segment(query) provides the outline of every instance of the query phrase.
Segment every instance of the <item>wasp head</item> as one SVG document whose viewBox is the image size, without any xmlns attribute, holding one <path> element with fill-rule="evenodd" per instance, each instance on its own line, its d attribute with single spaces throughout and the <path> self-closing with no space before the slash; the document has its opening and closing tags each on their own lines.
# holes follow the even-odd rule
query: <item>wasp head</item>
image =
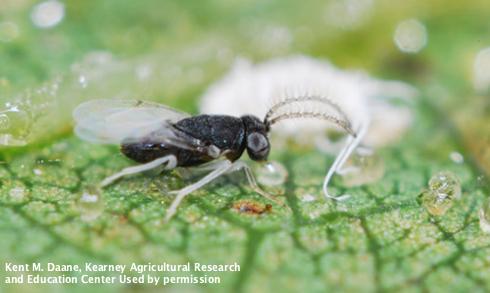
<svg viewBox="0 0 490 293">
<path fill-rule="evenodd" d="M 249 156 L 252 160 L 259 161 L 263 161 L 267 160 L 270 150 L 270 144 L 267 135 L 268 131 L 268 127 L 261 120 L 254 116 L 250 115 L 240 117 L 244 123 L 245 127 L 246 150 Z"/>
</svg>

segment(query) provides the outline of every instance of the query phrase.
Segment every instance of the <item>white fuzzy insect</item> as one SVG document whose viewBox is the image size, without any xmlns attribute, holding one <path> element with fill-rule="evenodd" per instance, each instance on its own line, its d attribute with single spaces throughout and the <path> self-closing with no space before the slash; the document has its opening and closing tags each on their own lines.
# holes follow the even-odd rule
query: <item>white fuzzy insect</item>
<svg viewBox="0 0 490 293">
<path fill-rule="evenodd" d="M 410 99 L 418 93 L 414 88 L 404 83 L 396 81 L 381 81 L 372 78 L 363 73 L 339 70 L 327 62 L 303 56 L 293 56 L 291 57 L 273 59 L 262 64 L 254 65 L 246 60 L 239 60 L 228 74 L 209 88 L 201 99 L 200 109 L 202 113 L 225 113 L 231 115 L 253 114 L 259 117 L 264 117 L 269 108 L 288 102 L 288 106 L 280 110 L 296 114 L 316 112 L 342 117 L 348 124 L 352 131 L 345 141 L 344 145 L 326 174 L 323 186 L 324 193 L 327 198 L 344 199 L 348 196 L 335 197 L 328 192 L 328 185 L 334 173 L 344 173 L 342 167 L 350 155 L 360 143 L 370 146 L 382 146 L 397 140 L 412 121 L 411 111 L 406 107 L 394 106 L 390 102 L 393 98 Z M 325 137 L 325 129 L 338 127 L 339 123 L 308 119 L 285 121 L 273 129 L 275 134 L 295 138 L 302 143 L 308 138 L 314 143 L 318 136 Z M 317 103 L 323 99 L 335 107 L 325 108 L 325 103 Z M 289 103 L 297 99 L 298 103 Z"/>
</svg>

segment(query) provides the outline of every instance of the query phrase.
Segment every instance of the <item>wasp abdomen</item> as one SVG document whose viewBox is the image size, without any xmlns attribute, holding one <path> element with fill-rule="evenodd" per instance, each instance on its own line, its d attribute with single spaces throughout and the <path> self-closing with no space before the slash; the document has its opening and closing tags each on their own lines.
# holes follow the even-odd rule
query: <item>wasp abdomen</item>
<svg viewBox="0 0 490 293">
<path fill-rule="evenodd" d="M 161 157 L 169 155 L 174 153 L 171 148 L 166 147 L 164 144 L 158 144 L 149 142 L 125 143 L 123 142 L 121 145 L 121 151 L 124 155 L 133 160 L 140 163 L 146 163 Z"/>
</svg>

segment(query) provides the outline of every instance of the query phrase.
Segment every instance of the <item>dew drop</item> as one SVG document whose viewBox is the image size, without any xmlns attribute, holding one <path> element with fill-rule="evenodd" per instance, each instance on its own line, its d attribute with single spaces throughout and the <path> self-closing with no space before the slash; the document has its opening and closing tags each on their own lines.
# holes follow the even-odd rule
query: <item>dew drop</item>
<svg viewBox="0 0 490 293">
<path fill-rule="evenodd" d="M 459 199 L 461 196 L 461 186 L 459 181 L 457 177 L 453 173 L 445 171 L 442 171 L 432 176 L 429 182 L 429 189 L 435 192 L 440 196 L 445 196 L 451 199 Z"/>
<path fill-rule="evenodd" d="M 462 154 L 458 152 L 454 151 L 455 152 L 451 152 L 449 158 L 455 163 L 460 164 L 464 163 L 464 158 Z"/>
<path fill-rule="evenodd" d="M 13 146 L 21 146 L 26 144 L 26 138 L 30 131 L 32 120 L 30 113 L 19 105 L 15 105 L 7 103 L 5 108 L 0 110 L 0 145 Z"/>
<path fill-rule="evenodd" d="M 422 204 L 431 215 L 438 216 L 443 215 L 452 207 L 454 200 L 461 197 L 461 186 L 457 177 L 453 174 L 446 171 L 435 174 L 429 181 L 429 189 L 424 190 L 419 196 L 419 198 Z"/>
<path fill-rule="evenodd" d="M 7 114 L 2 113 L 1 115 L 0 113 L 0 131 L 5 130 L 10 128 L 10 120 Z"/>
<path fill-rule="evenodd" d="M 82 88 L 86 88 L 88 84 L 88 83 L 87 79 L 85 75 L 80 75 L 78 81 L 80 85 Z"/>
<path fill-rule="evenodd" d="M 50 28 L 55 26 L 61 22 L 64 17 L 65 11 L 63 3 L 55 0 L 48 0 L 37 5 L 33 7 L 31 15 L 31 19 L 34 25 L 40 28 Z"/>
<path fill-rule="evenodd" d="M 378 154 L 372 150 L 367 148 L 358 148 L 354 154 L 349 159 L 346 163 L 343 168 L 344 171 L 341 178 L 344 186 L 349 187 L 358 186 L 378 181 L 380 179 L 384 176 L 385 171 L 385 167 L 383 159 Z"/>
<path fill-rule="evenodd" d="M 101 199 L 100 195 L 100 191 L 96 188 L 89 188 L 84 191 L 78 201 L 78 207 L 80 212 L 80 216 L 83 221 L 88 222 L 92 221 L 98 218 L 102 213 L 104 209 L 104 204 Z"/>
<path fill-rule="evenodd" d="M 480 229 L 485 233 L 490 234 L 490 200 L 486 200 L 484 203 L 484 206 L 480 209 L 479 214 L 479 219 Z"/>
<path fill-rule="evenodd" d="M 399 50 L 405 53 L 417 53 L 426 46 L 427 42 L 427 32 L 425 26 L 419 21 L 415 19 L 409 19 L 401 22 L 397 25 L 394 35 L 394 41 Z"/>
<path fill-rule="evenodd" d="M 257 177 L 258 182 L 263 185 L 268 186 L 276 186 L 284 184 L 287 178 L 288 174 L 287 170 L 283 165 L 278 162 L 274 161 L 270 161 L 265 164 L 261 165 L 256 171 Z"/>
<path fill-rule="evenodd" d="M 22 201 L 24 198 L 26 194 L 26 190 L 25 188 L 21 186 L 18 186 L 11 189 L 10 189 L 9 193 L 10 197 L 16 201 Z"/>
<path fill-rule="evenodd" d="M 449 208 L 453 206 L 453 200 L 449 197 L 444 195 L 440 195 L 435 192 L 431 190 L 424 190 L 419 196 L 422 204 L 431 215 L 438 216 L 445 214 Z"/>
</svg>

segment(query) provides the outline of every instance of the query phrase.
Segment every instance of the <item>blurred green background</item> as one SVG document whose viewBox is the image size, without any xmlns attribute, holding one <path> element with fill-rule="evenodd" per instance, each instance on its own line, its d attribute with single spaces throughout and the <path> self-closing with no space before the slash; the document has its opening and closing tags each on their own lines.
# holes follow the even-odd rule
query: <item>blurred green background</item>
<svg viewBox="0 0 490 293">
<path fill-rule="evenodd" d="M 486 175 L 490 170 L 490 54 L 486 48 L 490 48 L 490 2 L 486 0 L 454 1 L 433 0 L 421 1 L 356 0 L 294 1 L 287 0 L 235 1 L 165 1 L 95 0 L 61 1 L 0 0 L 0 114 L 10 115 L 12 125 L 0 124 L 0 135 L 11 134 L 26 146 L 0 147 L 1 210 L 0 223 L 0 259 L 22 263 L 36 260 L 80 263 L 89 260 L 103 263 L 159 261 L 179 262 L 193 260 L 207 262 L 240 261 L 245 269 L 237 276 L 224 274 L 225 283 L 216 287 L 174 287 L 170 290 L 267 292 L 273 290 L 319 292 L 327 290 L 356 291 L 490 291 L 489 239 L 478 228 L 477 211 L 488 194 Z M 71 136 L 71 109 L 86 98 L 122 97 L 157 100 L 189 112 L 197 113 L 197 97 L 214 81 L 223 75 L 237 58 L 245 57 L 257 62 L 291 54 L 303 54 L 327 59 L 342 69 L 362 69 L 379 78 L 408 81 L 422 92 L 415 106 L 417 120 L 403 144 L 381 152 L 390 174 L 379 183 L 353 190 L 359 197 L 346 209 L 330 203 L 306 204 L 294 198 L 306 190 L 318 194 L 324 168 L 331 159 L 315 153 L 298 150 L 278 151 L 274 156 L 292 170 L 312 170 L 303 174 L 293 174 L 287 189 L 288 203 L 293 206 L 293 217 L 280 212 L 263 218 L 242 217 L 228 208 L 231 203 L 245 196 L 262 201 L 250 192 L 225 184 L 203 197 L 189 201 L 178 220 L 166 227 L 159 222 L 168 203 L 150 183 L 150 179 L 131 180 L 104 193 L 105 210 L 95 222 L 80 221 L 80 211 L 76 204 L 82 189 L 129 162 L 116 155 L 118 149 L 86 144 Z M 466 197 L 446 218 L 432 219 L 414 200 L 434 170 L 449 168 L 460 176 Z M 455 149 L 464 155 L 465 164 L 456 167 L 447 161 L 447 154 Z M 84 287 L 23 287 L 26 292 L 69 289 L 83 291 Z M 96 287 L 101 290 L 139 291 L 153 288 L 119 285 L 115 287 Z M 18 201 L 11 199 L 11 188 L 20 185 L 27 194 Z M 31 173 L 39 164 L 47 177 L 39 179 Z M 305 215 L 319 210 L 326 215 L 310 220 Z M 18 105 L 23 112 L 10 114 L 11 103 Z M 4 286 L 5 290 L 18 292 L 17 286 Z M 226 203 L 220 203 L 219 193 L 225 194 Z M 178 178 L 172 174 L 162 181 Z"/>
</svg>

